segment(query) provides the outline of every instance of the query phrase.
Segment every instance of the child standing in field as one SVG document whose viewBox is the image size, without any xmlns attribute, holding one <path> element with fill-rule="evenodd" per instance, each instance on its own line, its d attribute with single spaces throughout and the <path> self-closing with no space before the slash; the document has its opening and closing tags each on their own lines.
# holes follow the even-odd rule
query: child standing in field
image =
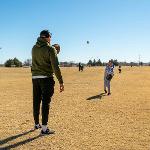
<svg viewBox="0 0 150 150">
<path fill-rule="evenodd" d="M 111 94 L 110 89 L 110 82 L 112 78 L 114 75 L 114 70 L 113 72 L 114 66 L 112 62 L 113 61 L 109 61 L 105 69 L 104 76 L 104 90 L 106 94 L 107 92 L 106 88 L 108 88 L 108 95 L 110 95 Z"/>
<path fill-rule="evenodd" d="M 122 69 L 121 71 L 121 67 L 120 65 L 118 69 L 119 73 L 121 73 Z"/>
</svg>

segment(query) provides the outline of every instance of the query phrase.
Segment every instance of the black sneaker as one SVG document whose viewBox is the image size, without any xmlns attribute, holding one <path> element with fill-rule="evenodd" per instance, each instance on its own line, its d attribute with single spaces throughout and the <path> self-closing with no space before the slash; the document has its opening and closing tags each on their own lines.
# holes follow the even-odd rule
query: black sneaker
<svg viewBox="0 0 150 150">
<path fill-rule="evenodd" d="M 105 91 L 106 94 L 107 92 L 107 90 L 103 90 Z"/>
<path fill-rule="evenodd" d="M 42 128 L 40 124 L 38 124 L 34 126 L 34 129 L 38 129 Z"/>
<path fill-rule="evenodd" d="M 109 95 L 111 95 L 111 93 L 106 94 Z"/>
<path fill-rule="evenodd" d="M 53 130 L 49 130 L 47 127 L 46 131 L 41 130 L 41 134 L 43 135 L 54 134 L 56 132 Z"/>
</svg>

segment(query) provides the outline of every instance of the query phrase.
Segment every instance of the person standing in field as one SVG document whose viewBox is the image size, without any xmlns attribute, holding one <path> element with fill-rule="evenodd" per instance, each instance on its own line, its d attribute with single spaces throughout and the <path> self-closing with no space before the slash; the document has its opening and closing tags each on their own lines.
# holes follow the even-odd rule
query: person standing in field
<svg viewBox="0 0 150 150">
<path fill-rule="evenodd" d="M 79 63 L 78 67 L 79 65 L 79 71 L 81 71 L 82 72 L 84 68 L 83 64 Z"/>
<path fill-rule="evenodd" d="M 78 67 L 79 65 L 79 73 L 81 70 L 81 63 L 79 63 Z"/>
<path fill-rule="evenodd" d="M 84 67 L 82 63 L 81 67 L 81 71 L 83 71 Z"/>
<path fill-rule="evenodd" d="M 110 95 L 111 94 L 110 89 L 110 84 L 111 80 L 114 75 L 114 70 L 113 72 L 114 66 L 112 62 L 113 61 L 109 61 L 107 65 L 106 66 L 104 74 L 104 90 L 106 94 L 107 92 L 106 87 L 108 90 L 108 94 L 106 95 Z"/>
<path fill-rule="evenodd" d="M 42 128 L 41 130 L 41 134 L 52 134 L 55 132 L 54 131 L 49 129 L 47 125 L 48 123 L 49 108 L 52 96 L 53 96 L 54 92 L 54 87 L 55 83 L 53 75 L 55 74 L 59 82 L 60 86 L 60 92 L 64 91 L 64 87 L 63 80 L 59 66 L 58 58 L 57 55 L 58 51 L 54 48 L 56 47 L 50 45 L 51 39 L 51 34 L 48 30 L 44 30 L 40 32 L 40 37 L 38 37 L 36 44 L 33 46 L 32 51 L 32 66 L 31 70 L 32 74 L 33 94 L 33 114 L 35 126 L 33 127 L 36 129 Z M 42 102 L 42 127 L 39 122 L 40 106 L 41 100 Z"/>
<path fill-rule="evenodd" d="M 119 73 L 121 73 L 122 70 L 120 64 L 118 69 Z"/>
</svg>

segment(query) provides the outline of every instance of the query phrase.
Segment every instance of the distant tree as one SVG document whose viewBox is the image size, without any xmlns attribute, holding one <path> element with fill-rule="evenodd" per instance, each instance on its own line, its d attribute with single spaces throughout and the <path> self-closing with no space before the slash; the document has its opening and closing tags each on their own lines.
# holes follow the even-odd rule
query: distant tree
<svg viewBox="0 0 150 150">
<path fill-rule="evenodd" d="M 96 62 L 96 66 L 102 66 L 102 63 L 100 59 Z"/>
<path fill-rule="evenodd" d="M 92 60 L 88 60 L 90 61 L 87 63 L 88 66 L 92 66 L 92 62 L 93 64 Z"/>
<path fill-rule="evenodd" d="M 31 66 L 32 64 L 32 60 L 30 59 L 26 59 L 28 60 L 25 60 L 23 64 L 25 65 L 23 66 Z"/>
<path fill-rule="evenodd" d="M 20 61 L 16 58 L 12 59 L 10 59 L 6 61 L 4 65 L 6 66 L 4 67 L 9 67 L 13 66 L 18 67 L 22 67 L 22 62 Z"/>
<path fill-rule="evenodd" d="M 10 59 L 6 61 L 4 65 L 6 66 L 4 67 L 12 67 L 10 66 L 14 65 L 14 63 L 12 59 Z"/>
<path fill-rule="evenodd" d="M 99 58 L 97 62 L 94 58 L 93 63 L 92 60 L 88 60 L 90 61 L 86 64 L 89 66 L 106 66 L 107 63 L 105 62 L 101 62 L 101 60 Z M 117 65 L 118 67 L 119 63 L 116 58 L 115 60 L 111 59 L 111 60 L 116 67 Z"/>
<path fill-rule="evenodd" d="M 96 60 L 94 58 L 92 65 L 92 66 L 96 66 Z"/>
<path fill-rule="evenodd" d="M 113 60 L 112 60 L 114 65 L 117 66 L 119 65 L 119 61 L 118 63 L 117 59 Z"/>
<path fill-rule="evenodd" d="M 138 63 L 141 65 L 139 66 L 143 66 L 143 62 Z"/>
<path fill-rule="evenodd" d="M 15 57 L 13 60 L 14 61 L 14 65 L 17 67 L 22 67 L 22 62 L 20 61 Z"/>
<path fill-rule="evenodd" d="M 87 66 L 103 66 L 103 64 L 100 59 L 97 61 L 95 59 L 92 61 L 93 60 L 89 60 L 89 63 L 88 61 Z"/>
</svg>

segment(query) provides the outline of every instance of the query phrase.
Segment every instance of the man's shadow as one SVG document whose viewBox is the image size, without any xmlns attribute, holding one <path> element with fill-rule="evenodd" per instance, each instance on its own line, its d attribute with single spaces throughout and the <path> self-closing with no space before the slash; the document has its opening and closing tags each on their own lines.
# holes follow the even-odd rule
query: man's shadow
<svg viewBox="0 0 150 150">
<path fill-rule="evenodd" d="M 107 96 L 106 95 L 105 93 L 100 93 L 102 94 L 97 94 L 99 95 L 92 96 L 86 99 L 87 100 L 91 100 L 102 99 L 103 96 Z"/>
<path fill-rule="evenodd" d="M 14 144 L 2 147 L 0 147 L 0 150 L 2 149 L 3 150 L 8 150 L 12 148 L 18 147 L 19 146 L 30 142 L 38 138 L 43 136 L 44 135 L 40 135 L 36 136 L 32 138 L 27 139 Z M 9 137 L 0 141 L 0 146 L 4 144 L 5 144 L 10 141 L 15 140 L 15 139 L 28 134 L 34 131 L 35 131 L 35 129 L 31 129 L 33 130 L 30 130 L 26 132 L 16 135 Z"/>
</svg>

